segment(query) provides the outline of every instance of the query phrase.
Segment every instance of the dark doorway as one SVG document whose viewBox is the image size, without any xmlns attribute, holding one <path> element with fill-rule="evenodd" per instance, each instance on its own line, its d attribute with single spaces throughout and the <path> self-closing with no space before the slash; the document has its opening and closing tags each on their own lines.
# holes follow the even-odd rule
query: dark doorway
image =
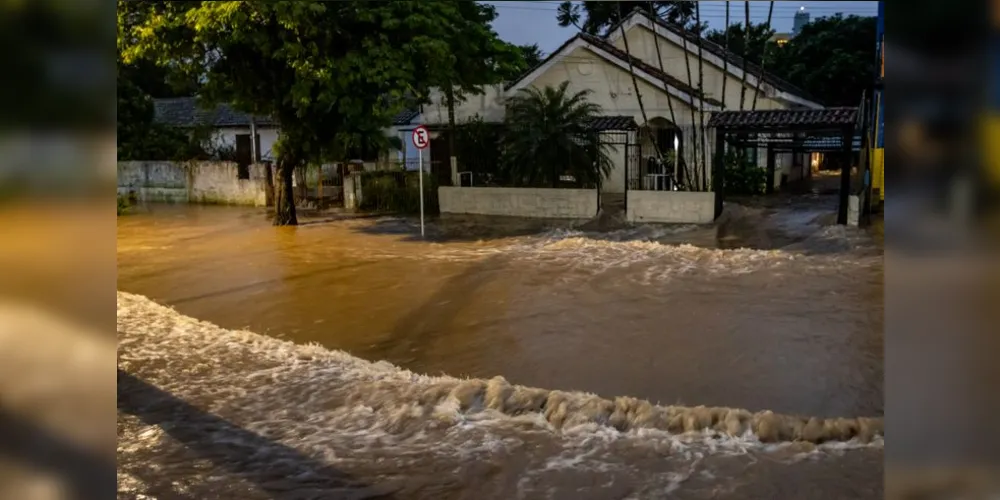
<svg viewBox="0 0 1000 500">
<path fill-rule="evenodd" d="M 253 161 L 253 153 L 251 149 L 251 145 L 250 134 L 237 134 L 235 138 L 236 140 L 236 156 L 238 176 L 239 179 L 249 179 L 249 166 Z M 258 151 L 259 151 L 259 142 L 260 138 L 258 133 L 255 138 Z"/>
</svg>

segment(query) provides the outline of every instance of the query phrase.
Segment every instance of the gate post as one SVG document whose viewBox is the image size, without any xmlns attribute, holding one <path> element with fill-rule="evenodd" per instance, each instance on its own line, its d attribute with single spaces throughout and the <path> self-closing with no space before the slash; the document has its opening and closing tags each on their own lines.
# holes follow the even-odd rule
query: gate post
<svg viewBox="0 0 1000 500">
<path fill-rule="evenodd" d="M 722 214 L 724 198 L 724 181 L 725 161 L 724 157 L 725 149 L 725 130 L 721 128 L 716 128 L 715 135 L 715 152 L 713 158 L 713 165 L 712 188 L 715 194 L 715 218 L 717 218 Z"/>
</svg>

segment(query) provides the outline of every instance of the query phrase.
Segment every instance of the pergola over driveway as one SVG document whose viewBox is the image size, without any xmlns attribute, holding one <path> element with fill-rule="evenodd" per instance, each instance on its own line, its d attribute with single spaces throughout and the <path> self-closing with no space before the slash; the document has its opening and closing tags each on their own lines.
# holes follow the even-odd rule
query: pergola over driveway
<svg viewBox="0 0 1000 500">
<path fill-rule="evenodd" d="M 799 153 L 840 151 L 849 155 L 852 151 L 859 118 L 858 109 L 853 107 L 836 107 L 821 109 L 799 109 L 744 111 L 723 111 L 713 113 L 707 126 L 716 131 L 713 180 L 713 189 L 716 193 L 716 216 L 720 215 L 722 210 L 724 179 L 725 172 L 724 159 L 725 146 L 727 142 L 735 147 L 767 147 L 767 168 L 769 179 L 773 179 L 775 168 L 775 153 L 780 151 Z M 842 168 L 838 218 L 838 224 L 848 224 L 848 207 L 851 184 L 851 168 Z M 769 191 L 773 190 L 773 181 L 768 181 Z"/>
</svg>

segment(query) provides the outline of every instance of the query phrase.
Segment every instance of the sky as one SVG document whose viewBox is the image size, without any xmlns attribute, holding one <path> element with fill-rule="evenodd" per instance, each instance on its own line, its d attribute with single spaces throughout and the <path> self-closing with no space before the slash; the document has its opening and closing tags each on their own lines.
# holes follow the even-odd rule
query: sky
<svg viewBox="0 0 1000 500">
<path fill-rule="evenodd" d="M 487 2 L 497 7 L 498 17 L 492 25 L 503 40 L 520 45 L 536 43 L 547 54 L 556 49 L 576 32 L 574 27 L 560 28 L 556 20 L 556 10 L 561 2 L 557 0 L 542 0 L 538 1 L 491 1 Z M 772 25 L 777 32 L 791 32 L 794 13 L 803 5 L 813 19 L 838 13 L 876 16 L 878 1 L 798 1 L 788 0 L 775 2 Z M 708 22 L 711 29 L 722 29 L 725 24 L 725 1 L 702 1 L 700 6 L 702 19 Z M 750 1 L 751 23 L 766 22 L 770 1 Z M 730 1 L 731 20 L 734 24 L 744 18 L 744 2 Z"/>
</svg>

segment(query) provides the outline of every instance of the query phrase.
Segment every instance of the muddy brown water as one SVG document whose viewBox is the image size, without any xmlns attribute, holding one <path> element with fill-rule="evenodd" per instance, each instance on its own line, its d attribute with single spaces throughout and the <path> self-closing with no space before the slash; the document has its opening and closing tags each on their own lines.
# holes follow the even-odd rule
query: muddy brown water
<svg viewBox="0 0 1000 500">
<path fill-rule="evenodd" d="M 118 219 L 118 290 L 144 295 L 183 314 L 231 329 L 245 329 L 301 344 L 314 343 L 372 361 L 384 360 L 418 373 L 484 378 L 501 375 L 514 384 L 593 393 L 609 398 L 626 395 L 666 404 L 726 406 L 824 417 L 882 416 L 882 263 L 877 241 L 862 231 L 828 226 L 828 199 L 776 207 L 732 209 L 722 227 L 641 227 L 600 234 L 550 228 L 532 235 L 505 236 L 480 230 L 475 238 L 456 238 L 444 223 L 432 222 L 429 241 L 418 239 L 415 221 L 400 219 L 314 219 L 296 228 L 271 228 L 261 210 L 226 207 L 155 206 Z M 496 498 L 655 498 L 668 493 L 692 498 L 881 497 L 881 448 L 863 448 L 784 460 L 788 452 L 693 458 L 683 465 L 658 463 L 655 451 L 630 449 L 622 441 L 604 448 L 618 466 L 635 468 L 632 474 L 607 472 L 608 485 L 567 470 L 586 469 L 588 450 L 564 448 L 548 439 L 523 439 L 527 450 L 514 447 L 481 466 L 484 482 L 479 487 L 461 478 L 439 485 L 441 471 L 406 463 L 409 498 L 474 497 L 477 491 Z M 555 446 L 564 466 L 553 467 L 528 495 L 517 478 L 546 450 Z"/>
</svg>

